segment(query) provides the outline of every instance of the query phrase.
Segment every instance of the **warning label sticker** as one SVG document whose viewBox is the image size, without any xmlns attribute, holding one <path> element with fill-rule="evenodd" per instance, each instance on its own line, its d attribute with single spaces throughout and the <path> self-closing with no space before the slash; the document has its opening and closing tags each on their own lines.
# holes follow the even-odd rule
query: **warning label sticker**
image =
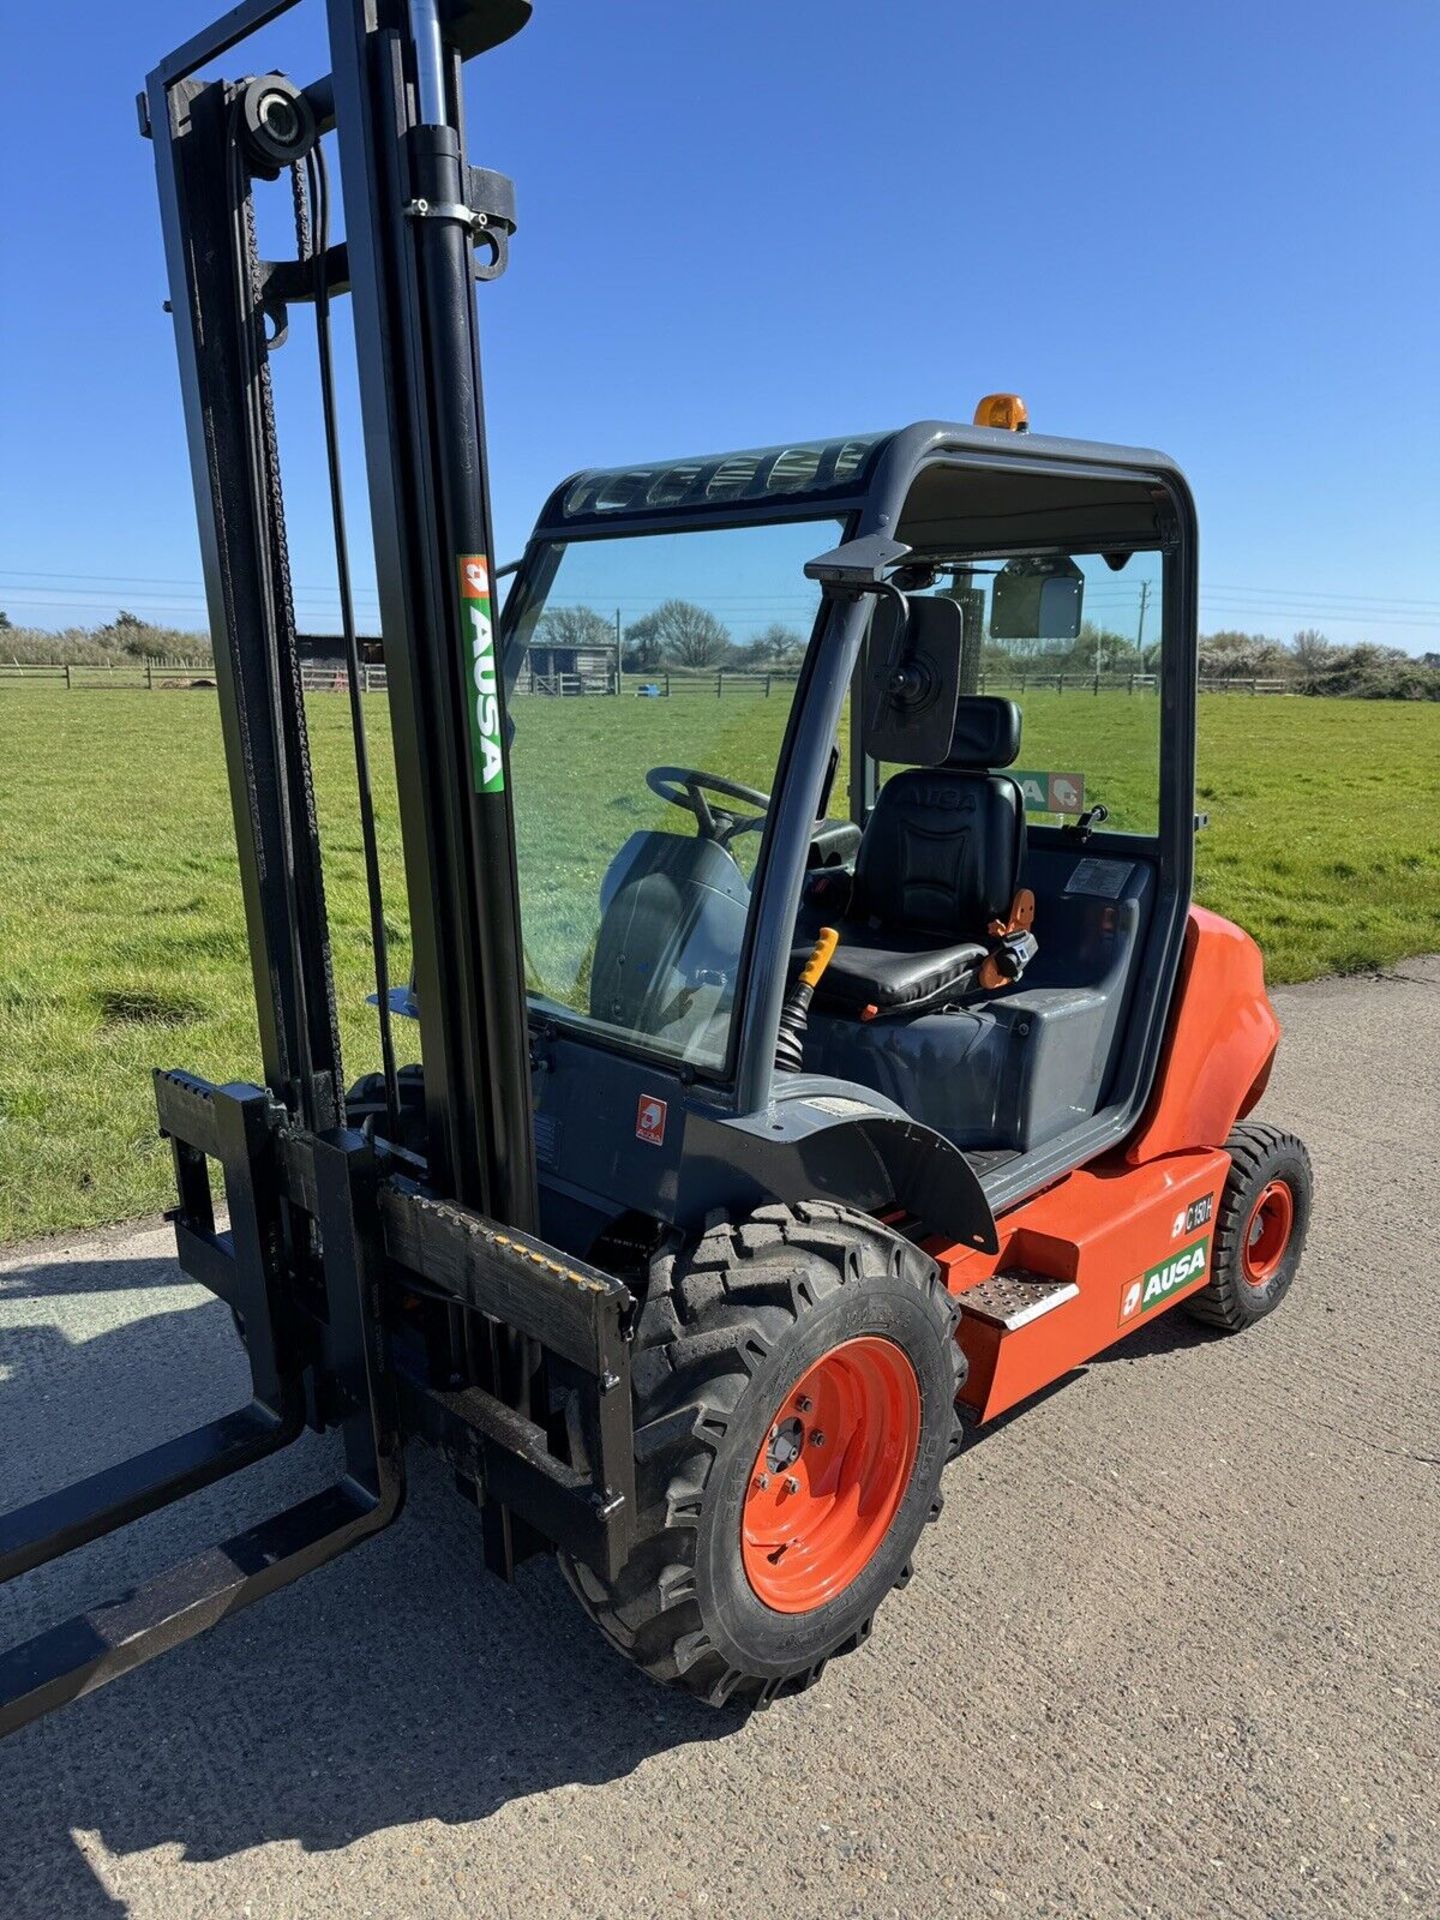
<svg viewBox="0 0 1440 1920">
<path fill-rule="evenodd" d="M 1120 898 L 1133 870 L 1133 863 L 1097 858 L 1087 858 L 1078 862 L 1064 888 L 1065 894 L 1080 894 L 1113 899 Z"/>
</svg>

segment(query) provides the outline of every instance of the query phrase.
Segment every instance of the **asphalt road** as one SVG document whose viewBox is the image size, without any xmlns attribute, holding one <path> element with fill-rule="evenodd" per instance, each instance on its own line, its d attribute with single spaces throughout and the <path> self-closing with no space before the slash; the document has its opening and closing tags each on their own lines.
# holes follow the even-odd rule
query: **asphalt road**
<svg viewBox="0 0 1440 1920">
<path fill-rule="evenodd" d="M 1440 1915 L 1440 1404 L 1436 1387 L 1440 1228 L 1440 957 L 1380 978 L 1325 982 L 1276 994 L 1288 1036 L 1263 1112 L 1308 1138 L 1319 1189 L 1302 1277 L 1279 1315 L 1236 1341 L 1168 1315 L 978 1442 L 950 1473 L 948 1508 L 927 1537 L 916 1580 L 882 1612 L 873 1640 L 804 1697 L 742 1722 L 655 1690 L 591 1635 L 550 1564 L 532 1564 L 510 1591 L 483 1574 L 474 1519 L 428 1456 L 415 1457 L 406 1515 L 374 1544 L 0 1747 L 0 1914 L 7 1920 L 182 1916 L 792 1915 L 1239 1916 Z M 0 1508 L 8 1506 L 243 1399 L 244 1373 L 224 1309 L 177 1278 L 162 1230 L 13 1253 L 0 1263 Z M 192 1502 L 0 1594 L 0 1640 L 9 1641 L 322 1480 L 327 1460 L 318 1441 Z"/>
</svg>

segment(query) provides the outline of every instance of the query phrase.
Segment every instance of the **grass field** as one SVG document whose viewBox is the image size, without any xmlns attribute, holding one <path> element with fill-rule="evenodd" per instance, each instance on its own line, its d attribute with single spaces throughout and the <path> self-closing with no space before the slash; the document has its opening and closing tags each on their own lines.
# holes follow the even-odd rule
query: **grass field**
<svg viewBox="0 0 1440 1920">
<path fill-rule="evenodd" d="M 209 695 L 22 690 L 0 693 L 0 1241 L 135 1216 L 171 1202 L 169 1157 L 155 1136 L 150 1068 L 180 1065 L 221 1080 L 258 1071 L 251 989 L 216 708 Z M 1199 844 L 1199 899 L 1246 925 L 1262 943 L 1272 981 L 1371 969 L 1440 945 L 1440 706 L 1217 696 L 1202 699 L 1199 806 L 1213 817 Z M 707 765 L 768 786 L 785 701 L 691 694 L 669 701 L 526 702 L 522 786 L 545 767 L 545 805 L 521 809 L 522 860 L 543 872 L 527 931 L 531 957 L 553 973 L 578 978 L 593 896 L 609 853 L 653 814 L 642 772 L 659 761 Z M 310 709 L 347 1074 L 376 1065 L 366 904 L 344 701 L 318 695 Z M 1026 765 L 1083 768 L 1120 823 L 1140 824 L 1156 714 L 1150 698 L 1030 693 L 1025 701 Z M 372 700 L 383 847 L 398 977 L 409 963 L 392 779 L 383 737 L 384 699 Z M 608 784 L 591 778 L 598 755 L 612 772 Z"/>
</svg>

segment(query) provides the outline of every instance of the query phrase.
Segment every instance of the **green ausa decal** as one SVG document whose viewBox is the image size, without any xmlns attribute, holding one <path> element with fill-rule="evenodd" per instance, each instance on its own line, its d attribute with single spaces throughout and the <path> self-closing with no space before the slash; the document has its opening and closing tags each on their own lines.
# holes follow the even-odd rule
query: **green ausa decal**
<svg viewBox="0 0 1440 1920">
<path fill-rule="evenodd" d="M 1125 1286 L 1120 1305 L 1119 1322 L 1122 1326 L 1162 1304 L 1202 1275 L 1208 1266 L 1210 1240 L 1208 1235 L 1170 1256 Z"/>
<path fill-rule="evenodd" d="M 500 716 L 488 563 L 485 555 L 460 556 L 458 564 L 467 678 L 472 693 L 468 703 L 474 786 L 478 793 L 499 793 L 505 789 L 504 765 L 500 737 Z"/>
</svg>

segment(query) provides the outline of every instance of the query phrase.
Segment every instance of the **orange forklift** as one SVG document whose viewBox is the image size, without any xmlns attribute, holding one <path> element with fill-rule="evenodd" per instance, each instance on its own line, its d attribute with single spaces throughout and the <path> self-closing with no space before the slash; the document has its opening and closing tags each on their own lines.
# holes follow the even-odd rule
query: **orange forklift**
<svg viewBox="0 0 1440 1920">
<path fill-rule="evenodd" d="M 339 1431 L 345 1465 L 332 1486 L 0 1658 L 0 1733 L 104 1683 L 365 1540 L 401 1512 L 409 1441 L 436 1446 L 477 1511 L 485 1564 L 504 1578 L 528 1555 L 553 1550 L 585 1613 L 646 1673 L 721 1705 L 764 1706 L 861 1643 L 940 1505 L 943 1471 L 964 1477 L 964 1437 L 1176 1305 L 1231 1333 L 1270 1314 L 1293 1282 L 1310 1212 L 1310 1165 L 1296 1138 L 1253 1121 L 1279 1037 L 1254 942 L 1193 902 L 1197 529 L 1186 481 L 1158 452 L 1034 435 L 1015 396 L 989 396 L 975 418 L 576 473 L 553 492 L 498 608 L 473 287 L 505 269 L 516 220 L 510 183 L 464 157 L 460 69 L 526 23 L 528 0 L 326 0 L 332 72 L 303 86 L 233 54 L 297 0 L 245 0 L 155 69 L 141 107 L 155 151 L 259 1027 L 261 1069 L 252 1083 L 157 1071 L 158 1122 L 175 1155 L 179 1265 L 229 1304 L 252 1371 L 248 1403 L 0 1520 L 0 1580 L 17 1577 L 321 1429 Z M 314 321 L 370 910 L 380 1069 L 351 1084 L 343 1069 L 288 556 L 271 364 Z M 391 985 L 341 487 L 330 335 L 343 299 L 353 323 L 413 956 L 409 985 Z M 269 193 L 294 214 L 294 252 L 262 255 L 254 204 Z M 780 626 L 795 664 L 736 679 L 733 660 Z M 717 631 L 737 653 L 702 680 L 669 668 Z M 331 157 L 344 196 L 344 241 L 333 238 Z M 1080 647 L 1093 671 L 1079 693 L 1063 668 Z"/>
</svg>

